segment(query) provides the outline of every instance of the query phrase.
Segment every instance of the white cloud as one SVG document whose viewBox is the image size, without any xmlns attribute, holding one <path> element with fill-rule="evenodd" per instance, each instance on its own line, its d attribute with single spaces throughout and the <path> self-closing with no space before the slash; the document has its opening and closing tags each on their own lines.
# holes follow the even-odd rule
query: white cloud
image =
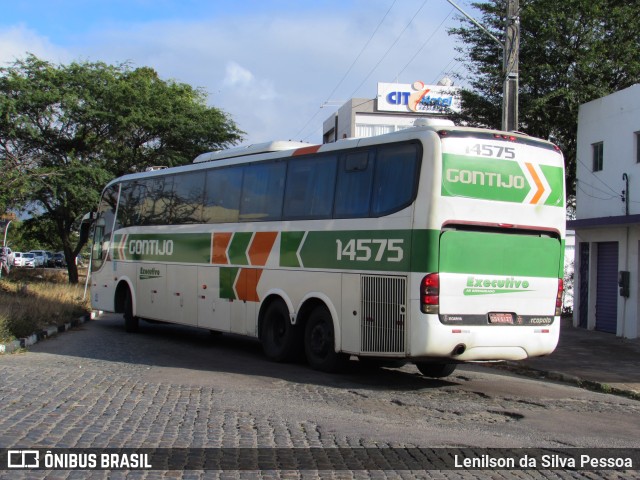
<svg viewBox="0 0 640 480">
<path fill-rule="evenodd" d="M 51 45 L 48 40 L 24 29 L 13 32 L 11 48 L 5 48 L 3 40 L 10 32 L 0 32 L 0 61 L 10 52 L 18 56 L 28 50 L 51 61 L 84 59 L 112 63 L 128 61 L 135 66 L 149 66 L 157 70 L 161 76 L 202 88 L 210 94 L 209 103 L 226 111 L 247 134 L 246 142 L 260 142 L 278 139 L 320 141 L 322 121 L 332 113 L 331 109 L 319 109 L 324 100 L 346 101 L 352 96 L 372 98 L 376 95 L 376 82 L 399 81 L 406 84 L 416 80 L 433 81 L 454 55 L 452 39 L 446 35 L 446 26 L 442 28 L 436 39 L 428 44 L 403 72 L 405 66 L 442 20 L 445 14 L 435 12 L 417 17 L 386 58 L 380 61 L 422 2 L 398 2 L 372 41 L 331 98 L 327 98 L 345 74 L 390 5 L 367 0 L 358 8 L 314 13 L 291 11 L 217 16 L 191 21 L 157 21 L 120 27 L 115 24 L 102 25 L 89 32 L 77 32 L 65 49 Z"/>
<path fill-rule="evenodd" d="M 71 59 L 70 54 L 65 50 L 50 43 L 48 39 L 39 35 L 34 31 L 27 28 L 23 25 L 17 25 L 5 30 L 0 30 L 0 64 L 5 65 L 25 56 L 26 53 L 31 53 L 41 58 L 56 62 L 65 62 Z"/>
<path fill-rule="evenodd" d="M 226 74 L 222 83 L 226 86 L 235 87 L 239 86 L 242 87 L 250 87 L 254 82 L 255 77 L 249 70 L 232 61 L 233 62 L 228 63 L 226 69 Z"/>
</svg>

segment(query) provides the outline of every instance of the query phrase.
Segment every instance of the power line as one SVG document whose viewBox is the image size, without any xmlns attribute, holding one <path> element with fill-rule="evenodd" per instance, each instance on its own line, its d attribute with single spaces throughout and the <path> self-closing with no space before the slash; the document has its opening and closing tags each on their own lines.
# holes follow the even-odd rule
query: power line
<svg viewBox="0 0 640 480">
<path fill-rule="evenodd" d="M 338 83 L 327 97 L 324 103 L 327 103 L 332 96 L 337 90 L 341 85 L 363 53 L 368 46 L 375 35 L 393 7 L 396 4 L 397 0 L 394 0 L 393 2 L 382 18 L 369 38 L 349 67 L 346 72 Z M 297 138 L 318 115 L 321 111 L 319 108 L 312 116 L 303 126 L 293 138 Z M 309 137 L 311 133 L 305 137 L 305 139 Z"/>
<path fill-rule="evenodd" d="M 394 1 L 378 24 L 376 28 L 367 41 L 357 56 L 341 79 L 333 90 L 324 102 L 328 101 L 340 86 L 343 82 L 365 50 L 377 32 L 384 21 L 395 4 L 397 0 Z"/>
<path fill-rule="evenodd" d="M 358 86 L 350 96 L 354 97 L 357 92 L 373 73 L 387 56 L 394 47 L 413 21 L 425 6 L 428 0 L 425 0 L 421 6 L 416 12 L 411 19 L 389 48 L 364 79 Z"/>
<path fill-rule="evenodd" d="M 576 161 L 585 167 L 587 172 L 588 172 L 597 180 L 601 183 L 613 193 L 614 195 L 619 196 L 618 192 L 612 188 L 606 183 L 592 172 L 590 168 L 579 159 Z"/>
<path fill-rule="evenodd" d="M 454 58 L 452 58 L 446 66 L 437 74 L 435 78 L 431 83 L 434 84 L 444 75 L 448 73 L 446 72 L 451 72 L 455 67 L 455 65 L 450 68 L 449 67 L 453 64 L 455 64 L 460 63 Z"/>
<path fill-rule="evenodd" d="M 620 194 L 614 195 L 597 187 L 593 185 L 589 185 L 590 188 L 605 195 L 609 195 L 610 197 L 608 198 L 613 198 L 620 197 Z"/>
<path fill-rule="evenodd" d="M 616 198 L 615 196 L 601 197 L 588 193 L 580 184 L 579 182 L 575 185 L 577 185 L 577 189 L 579 190 L 587 196 L 591 198 L 592 198 L 605 201 L 610 200 Z M 596 187 L 590 186 L 596 190 L 597 190 L 605 195 L 609 195 L 609 194 L 600 190 L 596 189 L 594 188 Z"/>
<path fill-rule="evenodd" d="M 431 34 L 422 45 L 411 58 L 407 63 L 400 71 L 395 78 L 401 77 L 400 76 L 404 71 L 413 61 L 431 40 L 439 30 L 442 26 L 448 19 L 454 11 L 453 7 L 438 26 Z"/>
</svg>

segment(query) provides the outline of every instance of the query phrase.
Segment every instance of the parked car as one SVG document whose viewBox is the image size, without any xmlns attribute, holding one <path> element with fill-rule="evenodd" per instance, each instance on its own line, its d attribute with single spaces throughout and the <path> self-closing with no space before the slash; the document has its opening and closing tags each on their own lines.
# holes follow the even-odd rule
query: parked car
<svg viewBox="0 0 640 480">
<path fill-rule="evenodd" d="M 59 268 L 63 268 L 67 266 L 65 257 L 63 252 L 58 252 L 53 255 L 54 267 Z"/>
<path fill-rule="evenodd" d="M 36 266 L 36 258 L 34 253 L 29 252 L 27 253 L 23 253 L 22 256 L 22 266 L 25 267 L 35 268 Z"/>
<path fill-rule="evenodd" d="M 21 252 L 13 252 L 14 256 L 13 266 L 18 267 L 20 267 L 24 266 L 23 263 L 23 257 L 22 259 L 23 253 Z"/>
<path fill-rule="evenodd" d="M 53 256 L 54 256 L 53 252 L 47 251 L 45 251 L 45 266 L 51 268 L 52 268 L 56 265 L 54 265 L 54 260 Z"/>
<path fill-rule="evenodd" d="M 46 266 L 46 252 L 42 250 L 33 250 L 28 253 L 33 253 L 35 257 L 35 267 L 42 267 Z"/>
</svg>

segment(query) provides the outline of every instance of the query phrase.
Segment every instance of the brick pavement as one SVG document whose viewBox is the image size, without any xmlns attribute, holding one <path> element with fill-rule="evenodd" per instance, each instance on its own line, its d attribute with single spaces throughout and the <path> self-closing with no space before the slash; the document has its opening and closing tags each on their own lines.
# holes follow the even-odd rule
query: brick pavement
<svg viewBox="0 0 640 480">
<path fill-rule="evenodd" d="M 124 349 L 122 355 L 103 358 L 66 351 L 63 357 L 17 354 L 4 357 L 0 363 L 0 441 L 2 445 L 29 448 L 65 447 L 92 448 L 149 446 L 173 448 L 298 447 L 332 447 L 393 446 L 356 435 L 327 433 L 319 424 L 276 408 L 266 411 L 236 404 L 233 397 L 225 386 L 148 380 L 149 366 L 139 362 L 134 352 Z M 111 472 L 107 471 L 83 472 L 54 471 L 38 476 L 36 472 L 10 473 L 13 478 L 213 478 L 213 472 Z M 328 472 L 236 472 L 220 472 L 220 478 L 327 478 Z M 423 473 L 343 471 L 329 474 L 335 478 L 433 478 Z M 592 472 L 582 475 L 565 471 L 557 476 L 548 473 L 526 472 L 518 478 L 626 478 Z M 506 472 L 483 473 L 442 471 L 437 474 L 440 478 L 513 478 Z M 563 339 L 592 332 L 572 332 L 567 335 L 566 330 Z M 552 363 L 568 371 L 573 367 L 568 363 Z M 609 337 L 610 346 L 617 347 L 615 337 Z M 561 354 L 584 360 L 568 351 Z M 587 350 L 593 347 L 588 342 L 580 347 Z M 119 345 L 103 347 L 108 350 L 119 349 Z M 322 389 L 311 387 L 314 394 Z M 543 361 L 554 361 L 552 355 Z"/>
</svg>

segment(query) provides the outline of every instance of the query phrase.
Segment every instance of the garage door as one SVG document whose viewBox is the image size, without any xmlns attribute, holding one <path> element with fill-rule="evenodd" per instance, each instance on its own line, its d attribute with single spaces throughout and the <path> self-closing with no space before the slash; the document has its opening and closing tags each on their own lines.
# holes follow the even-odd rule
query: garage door
<svg viewBox="0 0 640 480">
<path fill-rule="evenodd" d="M 597 261 L 596 324 L 595 329 L 601 331 L 616 334 L 617 318 L 618 284 L 618 242 L 601 242 L 597 244 Z"/>
</svg>

